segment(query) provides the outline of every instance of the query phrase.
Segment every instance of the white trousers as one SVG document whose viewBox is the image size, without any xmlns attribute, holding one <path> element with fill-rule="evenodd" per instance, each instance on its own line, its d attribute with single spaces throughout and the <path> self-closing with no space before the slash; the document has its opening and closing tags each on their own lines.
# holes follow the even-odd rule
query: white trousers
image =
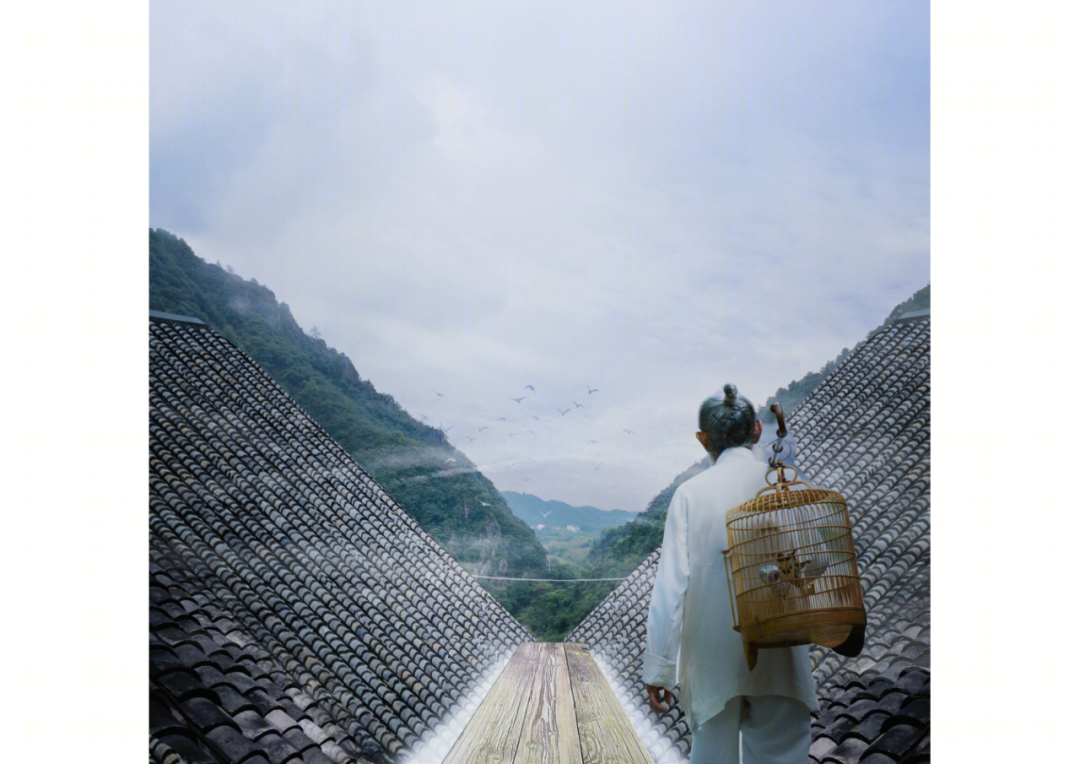
<svg viewBox="0 0 1080 764">
<path fill-rule="evenodd" d="M 730 699 L 722 712 L 702 723 L 693 733 L 689 764 L 740 764 L 740 732 L 741 736 L 741 764 L 807 764 L 811 742 L 811 713 L 802 702 L 788 697 L 771 695 L 758 697 L 740 696 Z"/>
</svg>

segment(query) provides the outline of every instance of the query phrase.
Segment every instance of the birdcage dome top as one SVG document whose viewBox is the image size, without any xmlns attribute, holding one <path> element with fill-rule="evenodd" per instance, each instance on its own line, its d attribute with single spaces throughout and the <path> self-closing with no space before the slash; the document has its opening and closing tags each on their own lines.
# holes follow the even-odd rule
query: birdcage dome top
<svg viewBox="0 0 1080 764">
<path fill-rule="evenodd" d="M 755 497 L 735 507 L 728 512 L 726 519 L 730 522 L 746 516 L 772 511 L 806 506 L 814 504 L 845 503 L 844 498 L 838 492 L 814 487 L 798 479 L 797 469 L 781 464 L 766 473 L 766 484 Z"/>
</svg>

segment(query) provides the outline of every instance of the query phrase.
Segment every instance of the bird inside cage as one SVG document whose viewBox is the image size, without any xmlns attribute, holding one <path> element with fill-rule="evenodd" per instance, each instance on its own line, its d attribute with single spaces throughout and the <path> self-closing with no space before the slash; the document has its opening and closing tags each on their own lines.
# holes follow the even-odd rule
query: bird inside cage
<svg viewBox="0 0 1080 764">
<path fill-rule="evenodd" d="M 726 517 L 729 548 L 725 554 L 735 629 L 741 633 L 749 667 L 754 668 L 758 649 L 815 643 L 849 656 L 861 652 L 866 620 L 846 502 L 839 493 L 818 489 L 798 480 L 798 471 L 775 459 L 767 476 L 768 485 L 752 499 L 731 510 Z M 780 426 L 778 432 L 784 437 L 782 414 L 774 404 Z"/>
</svg>

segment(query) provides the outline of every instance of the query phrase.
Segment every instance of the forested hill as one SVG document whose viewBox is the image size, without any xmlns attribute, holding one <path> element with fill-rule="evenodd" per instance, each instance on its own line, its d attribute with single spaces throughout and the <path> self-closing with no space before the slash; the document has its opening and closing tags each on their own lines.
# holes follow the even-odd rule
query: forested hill
<svg viewBox="0 0 1080 764">
<path fill-rule="evenodd" d="M 234 343 L 268 372 L 359 464 L 457 560 L 473 573 L 496 573 L 516 577 L 542 574 L 547 568 L 546 552 L 526 523 L 513 516 L 496 487 L 448 442 L 443 432 L 413 419 L 390 395 L 379 393 L 370 382 L 362 379 L 349 358 L 306 333 L 297 325 L 286 303 L 279 303 L 271 290 L 198 258 L 183 240 L 161 229 L 149 231 L 150 309 L 199 318 Z"/>
<path fill-rule="evenodd" d="M 590 506 L 573 506 L 557 500 L 545 500 L 533 495 L 509 491 L 503 491 L 503 496 L 514 515 L 531 525 L 563 526 L 572 525 L 584 531 L 593 531 L 622 524 L 632 519 L 635 514 L 622 510 L 603 510 Z"/>
</svg>

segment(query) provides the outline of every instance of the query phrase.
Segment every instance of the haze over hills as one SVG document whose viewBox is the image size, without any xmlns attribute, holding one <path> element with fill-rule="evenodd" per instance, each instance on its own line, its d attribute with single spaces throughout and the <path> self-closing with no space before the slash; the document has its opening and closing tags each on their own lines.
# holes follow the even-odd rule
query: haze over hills
<svg viewBox="0 0 1080 764">
<path fill-rule="evenodd" d="M 512 514 L 496 488 L 463 453 L 449 443 L 444 432 L 414 419 L 389 395 L 378 392 L 369 381 L 362 379 L 350 359 L 299 328 L 286 303 L 279 303 L 271 290 L 199 258 L 183 240 L 159 228 L 149 232 L 149 309 L 201 319 L 248 354 L 288 392 L 362 467 L 460 563 L 470 572 L 518 577 L 543 573 L 548 567 L 546 552 L 531 528 Z"/>
<path fill-rule="evenodd" d="M 501 494 L 514 515 L 534 527 L 539 525 L 554 526 L 574 526 L 583 531 L 597 531 L 609 527 L 620 525 L 633 519 L 636 514 L 623 510 L 604 510 L 591 506 L 573 506 L 564 502 L 553 500 L 544 500 L 534 495 L 504 490 Z"/>
</svg>

